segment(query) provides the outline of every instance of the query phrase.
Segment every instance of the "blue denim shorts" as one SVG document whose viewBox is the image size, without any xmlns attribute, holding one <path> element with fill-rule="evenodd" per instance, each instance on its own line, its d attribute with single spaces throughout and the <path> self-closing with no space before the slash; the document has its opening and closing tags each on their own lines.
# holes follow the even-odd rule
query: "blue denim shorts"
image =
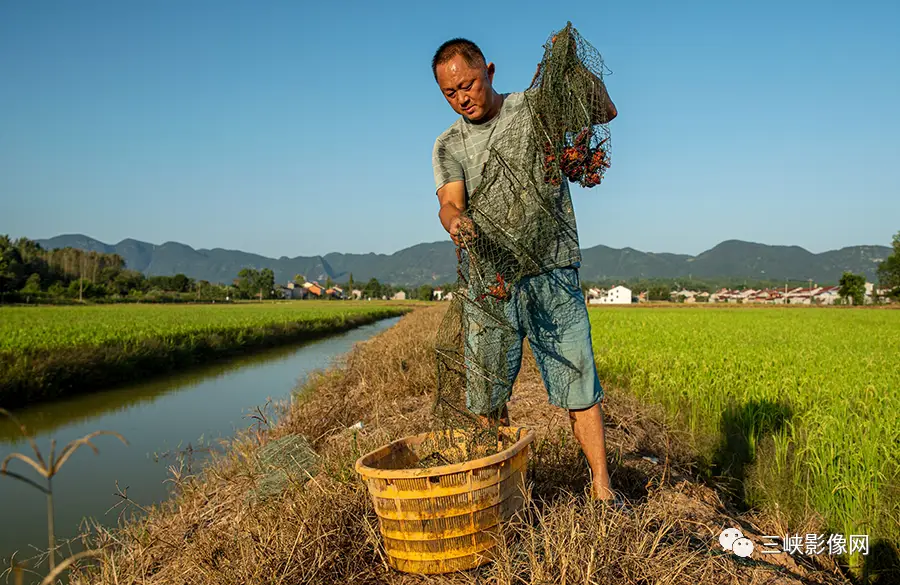
<svg viewBox="0 0 900 585">
<path fill-rule="evenodd" d="M 466 361 L 496 360 L 493 371 L 507 371 L 507 379 L 488 379 L 469 374 L 466 381 L 466 407 L 475 414 L 486 415 L 502 407 L 511 397 L 513 385 L 521 366 L 523 342 L 527 337 L 552 405 L 571 410 L 586 409 L 600 402 L 604 394 L 597 374 L 592 348 L 590 323 L 584 295 L 581 289 L 577 267 L 565 267 L 522 279 L 512 287 L 510 300 L 504 306 L 505 327 L 483 326 L 485 319 L 466 303 Z M 507 360 L 506 369 L 499 361 Z M 500 346 L 506 351 L 495 351 Z"/>
</svg>

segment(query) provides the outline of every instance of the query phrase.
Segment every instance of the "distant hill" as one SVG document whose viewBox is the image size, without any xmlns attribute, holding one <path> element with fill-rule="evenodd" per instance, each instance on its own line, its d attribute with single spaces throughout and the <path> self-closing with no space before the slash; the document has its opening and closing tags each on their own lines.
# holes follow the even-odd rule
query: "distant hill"
<svg viewBox="0 0 900 585">
<path fill-rule="evenodd" d="M 197 249 L 173 241 L 158 245 L 129 239 L 110 245 L 83 235 L 59 235 L 39 242 L 46 249 L 70 247 L 118 254 L 123 257 L 128 268 L 150 275 L 171 275 L 182 273 L 190 277 L 215 282 L 230 282 L 242 268 L 272 268 L 277 282 L 285 282 L 296 274 L 304 274 L 307 279 L 345 281 L 352 272 L 355 281 L 366 281 L 373 277 L 382 282 L 402 286 L 455 281 L 456 259 L 453 245 L 450 241 L 418 244 L 391 254 L 347 254 L 333 253 L 322 256 L 270 258 L 237 250 Z M 868 280 L 876 281 L 877 263 L 891 254 L 891 248 L 884 246 L 854 246 L 816 254 L 796 246 L 774 246 L 729 239 L 696 256 L 679 254 L 642 252 L 631 248 L 617 249 L 601 246 L 583 249 L 581 279 L 589 281 L 646 278 L 738 278 L 774 280 L 813 280 L 820 283 L 836 283 L 844 271 L 865 274 Z"/>
</svg>

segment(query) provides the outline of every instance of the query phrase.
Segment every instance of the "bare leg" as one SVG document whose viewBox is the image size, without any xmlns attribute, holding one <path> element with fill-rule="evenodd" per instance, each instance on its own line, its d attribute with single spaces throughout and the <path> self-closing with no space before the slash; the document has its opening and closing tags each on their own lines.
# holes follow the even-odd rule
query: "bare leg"
<svg viewBox="0 0 900 585">
<path fill-rule="evenodd" d="M 611 489 L 607 466 L 607 459 L 605 445 L 604 423 L 603 414 L 599 403 L 587 409 L 581 410 L 570 410 L 569 415 L 575 437 L 579 442 L 591 468 L 592 474 L 592 483 L 591 494 L 595 499 L 606 500 L 613 500 L 615 496 Z"/>
</svg>

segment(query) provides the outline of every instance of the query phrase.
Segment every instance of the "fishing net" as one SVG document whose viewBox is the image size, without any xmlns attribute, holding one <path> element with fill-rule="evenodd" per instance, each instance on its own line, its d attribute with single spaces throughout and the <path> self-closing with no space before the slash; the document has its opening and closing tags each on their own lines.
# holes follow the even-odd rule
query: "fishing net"
<svg viewBox="0 0 900 585">
<path fill-rule="evenodd" d="M 281 494 L 290 483 L 302 485 L 314 474 L 318 463 L 318 456 L 304 437 L 297 434 L 289 434 L 277 439 L 271 440 L 258 451 L 255 468 L 257 479 L 254 487 L 249 494 L 248 500 L 254 502 L 263 502 Z"/>
<path fill-rule="evenodd" d="M 514 289 L 523 278 L 545 272 L 552 252 L 548 243 L 559 241 L 563 235 L 577 242 L 570 199 L 560 196 L 566 180 L 590 188 L 600 184 L 609 165 L 608 95 L 603 84 L 604 66 L 601 56 L 569 23 L 549 38 L 537 74 L 524 94 L 526 108 L 493 141 L 478 187 L 470 195 L 461 226 L 457 255 L 458 263 L 456 292 L 436 336 L 438 383 L 433 422 L 450 444 L 446 450 L 451 456 L 441 456 L 441 445 L 428 445 L 429 455 L 447 462 L 457 462 L 497 451 L 499 420 L 494 416 L 486 420 L 477 415 L 495 415 L 508 398 L 518 366 L 521 336 L 512 314 L 516 312 Z M 576 366 L 555 369 L 577 377 Z M 553 386 L 566 388 L 565 380 Z"/>
</svg>

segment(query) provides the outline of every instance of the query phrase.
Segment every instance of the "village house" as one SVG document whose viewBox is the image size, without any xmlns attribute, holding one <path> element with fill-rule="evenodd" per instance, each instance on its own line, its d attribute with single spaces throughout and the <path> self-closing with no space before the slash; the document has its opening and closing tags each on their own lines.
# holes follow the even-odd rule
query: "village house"
<svg viewBox="0 0 900 585">
<path fill-rule="evenodd" d="M 632 291 L 624 286 L 616 286 L 609 290 L 601 297 L 589 300 L 589 304 L 632 304 Z"/>
<path fill-rule="evenodd" d="M 350 295 L 352 300 L 361 300 L 363 295 L 363 291 L 359 289 L 352 289 Z"/>
<path fill-rule="evenodd" d="M 441 301 L 443 296 L 443 292 L 441 288 L 437 288 L 433 290 L 432 296 L 432 300 Z"/>
<path fill-rule="evenodd" d="M 286 286 L 287 292 L 284 298 L 291 299 L 303 299 L 308 298 L 309 294 L 307 289 L 303 286 L 293 281 L 289 281 Z"/>
<path fill-rule="evenodd" d="M 670 293 L 670 299 L 677 302 L 692 303 L 696 302 L 696 298 L 695 298 L 698 293 L 697 291 L 687 290 L 678 290 Z"/>
<path fill-rule="evenodd" d="M 708 301 L 711 303 L 721 302 L 724 300 L 724 296 L 729 292 L 727 288 L 722 288 L 715 292 L 710 295 Z"/>
<path fill-rule="evenodd" d="M 324 289 L 316 282 L 306 282 L 303 286 L 308 292 L 309 296 L 312 297 L 321 298 L 325 293 Z"/>
<path fill-rule="evenodd" d="M 815 286 L 811 288 L 798 288 L 790 291 L 784 295 L 787 304 L 797 304 L 810 305 L 814 296 L 822 290 L 821 287 Z"/>
<path fill-rule="evenodd" d="M 840 298 L 839 295 L 840 286 L 833 286 L 831 287 L 826 287 L 819 290 L 812 299 L 814 303 L 825 305 L 833 305 L 838 303 Z"/>
<path fill-rule="evenodd" d="M 391 298 L 391 300 L 406 300 L 407 298 L 406 292 L 401 290 L 401 291 L 396 292 Z"/>
</svg>

